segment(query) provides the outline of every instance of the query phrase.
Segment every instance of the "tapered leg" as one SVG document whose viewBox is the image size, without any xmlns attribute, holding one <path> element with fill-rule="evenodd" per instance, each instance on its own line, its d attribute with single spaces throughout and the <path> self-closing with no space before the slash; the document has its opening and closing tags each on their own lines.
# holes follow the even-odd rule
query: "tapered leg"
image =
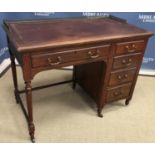
<svg viewBox="0 0 155 155">
<path fill-rule="evenodd" d="M 98 105 L 97 108 L 97 112 L 98 116 L 102 118 L 103 116 L 102 112 L 103 108 L 103 104 L 102 106 L 100 105 Z"/>
<path fill-rule="evenodd" d="M 128 105 L 130 102 L 131 98 L 127 98 L 129 99 L 126 99 L 125 104 L 126 105 Z"/>
<path fill-rule="evenodd" d="M 32 142 L 35 142 L 34 134 L 35 130 L 35 127 L 33 121 L 33 114 L 32 99 L 32 94 L 31 81 L 26 81 L 25 83 L 26 97 L 27 104 L 28 114 L 28 122 L 29 132 L 31 139 Z"/>
<path fill-rule="evenodd" d="M 16 102 L 17 103 L 19 103 L 18 94 L 17 96 L 18 91 L 18 87 L 17 78 L 17 74 L 16 70 L 15 59 L 14 55 L 10 52 L 10 56 L 11 64 L 13 79 L 14 87 L 14 91 Z"/>
<path fill-rule="evenodd" d="M 72 88 L 75 89 L 76 87 L 76 66 L 74 66 L 73 69 L 73 84 Z"/>
</svg>

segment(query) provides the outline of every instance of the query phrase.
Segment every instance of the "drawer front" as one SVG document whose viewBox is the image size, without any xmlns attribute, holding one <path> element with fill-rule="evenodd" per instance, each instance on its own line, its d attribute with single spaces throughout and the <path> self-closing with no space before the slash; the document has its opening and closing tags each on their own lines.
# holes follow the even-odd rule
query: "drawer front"
<svg viewBox="0 0 155 155">
<path fill-rule="evenodd" d="M 112 88 L 107 91 L 106 102 L 109 102 L 121 99 L 123 99 L 129 96 L 130 91 L 131 87 L 131 83 L 115 88 Z"/>
<path fill-rule="evenodd" d="M 127 82 L 132 82 L 134 78 L 136 71 L 136 69 L 131 69 L 129 70 L 122 71 L 120 72 L 121 71 L 117 72 L 112 72 L 110 77 L 109 86 L 113 86 L 121 84 Z"/>
<path fill-rule="evenodd" d="M 51 66 L 53 67 L 61 65 L 59 66 L 61 66 L 71 62 L 76 63 L 76 61 L 95 61 L 100 60 L 107 57 L 110 49 L 110 45 L 103 45 L 105 46 L 94 47 L 90 48 L 80 49 L 72 51 L 61 52 L 54 54 L 47 52 L 39 54 L 34 54 L 32 57 L 32 65 L 34 68 L 37 67 L 47 67 Z"/>
<path fill-rule="evenodd" d="M 136 54 L 134 55 L 126 56 L 116 57 L 114 58 L 113 67 L 114 71 L 116 69 L 126 68 L 137 67 L 141 60 L 142 55 L 140 54 Z"/>
<path fill-rule="evenodd" d="M 118 43 L 116 45 L 116 49 L 115 53 L 116 55 L 127 54 L 131 53 L 140 52 L 144 50 L 145 46 L 145 42 L 142 40 L 138 41 L 134 41 L 130 42 Z"/>
</svg>

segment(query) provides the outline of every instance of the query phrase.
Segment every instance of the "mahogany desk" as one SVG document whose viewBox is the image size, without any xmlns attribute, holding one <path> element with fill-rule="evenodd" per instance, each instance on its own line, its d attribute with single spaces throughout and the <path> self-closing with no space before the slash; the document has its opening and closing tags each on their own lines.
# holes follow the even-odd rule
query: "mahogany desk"
<svg viewBox="0 0 155 155">
<path fill-rule="evenodd" d="M 34 135 L 35 127 L 33 121 L 32 94 L 32 90 L 34 90 L 73 81 L 73 89 L 77 83 L 96 101 L 98 116 L 102 117 L 101 111 L 106 103 L 122 99 L 126 99 L 125 104 L 128 105 L 131 99 L 146 46 L 149 37 L 153 35 L 153 33 L 134 26 L 129 24 L 123 20 L 110 16 L 105 18 L 93 18 L 45 20 L 21 21 L 5 21 L 4 24 L 7 35 L 11 61 L 15 96 L 17 103 L 20 103 L 28 122 L 29 132 L 32 142 L 34 142 Z M 39 72 L 46 70 L 64 67 L 74 65 L 73 76 L 73 80 L 34 88 L 31 87 L 31 82 L 35 75 Z M 18 86 L 16 73 L 15 58 L 16 58 L 22 69 L 23 73 L 23 78 L 25 82 L 25 90 L 18 90 Z M 23 105 L 19 94 L 26 92 L 27 108 L 28 114 Z"/>
</svg>

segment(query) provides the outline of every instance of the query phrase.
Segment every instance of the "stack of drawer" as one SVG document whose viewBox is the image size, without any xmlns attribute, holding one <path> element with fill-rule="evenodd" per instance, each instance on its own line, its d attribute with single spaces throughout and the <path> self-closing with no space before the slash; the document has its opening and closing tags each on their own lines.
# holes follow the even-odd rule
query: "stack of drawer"
<svg viewBox="0 0 155 155">
<path fill-rule="evenodd" d="M 131 87 L 133 86 L 133 82 L 134 82 L 137 75 L 137 69 L 139 69 L 139 65 L 141 62 L 143 52 L 145 47 L 145 42 L 142 40 L 138 40 L 140 41 L 133 41 L 129 42 L 117 43 L 115 47 L 115 51 L 113 59 L 113 63 L 108 84 L 106 100 L 106 102 L 116 101 L 117 100 L 126 98 L 130 95 Z"/>
</svg>

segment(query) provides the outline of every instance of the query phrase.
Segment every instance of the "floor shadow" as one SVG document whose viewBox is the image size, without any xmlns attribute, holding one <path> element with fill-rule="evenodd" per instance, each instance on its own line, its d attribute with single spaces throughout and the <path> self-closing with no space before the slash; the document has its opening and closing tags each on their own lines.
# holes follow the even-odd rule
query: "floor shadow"
<svg viewBox="0 0 155 155">
<path fill-rule="evenodd" d="M 73 90 L 76 94 L 77 92 L 77 95 L 81 97 L 83 101 L 87 104 L 87 106 L 93 110 L 96 110 L 97 108 L 97 106 L 94 100 L 84 91 L 81 87 L 77 85 L 75 89 Z"/>
</svg>

